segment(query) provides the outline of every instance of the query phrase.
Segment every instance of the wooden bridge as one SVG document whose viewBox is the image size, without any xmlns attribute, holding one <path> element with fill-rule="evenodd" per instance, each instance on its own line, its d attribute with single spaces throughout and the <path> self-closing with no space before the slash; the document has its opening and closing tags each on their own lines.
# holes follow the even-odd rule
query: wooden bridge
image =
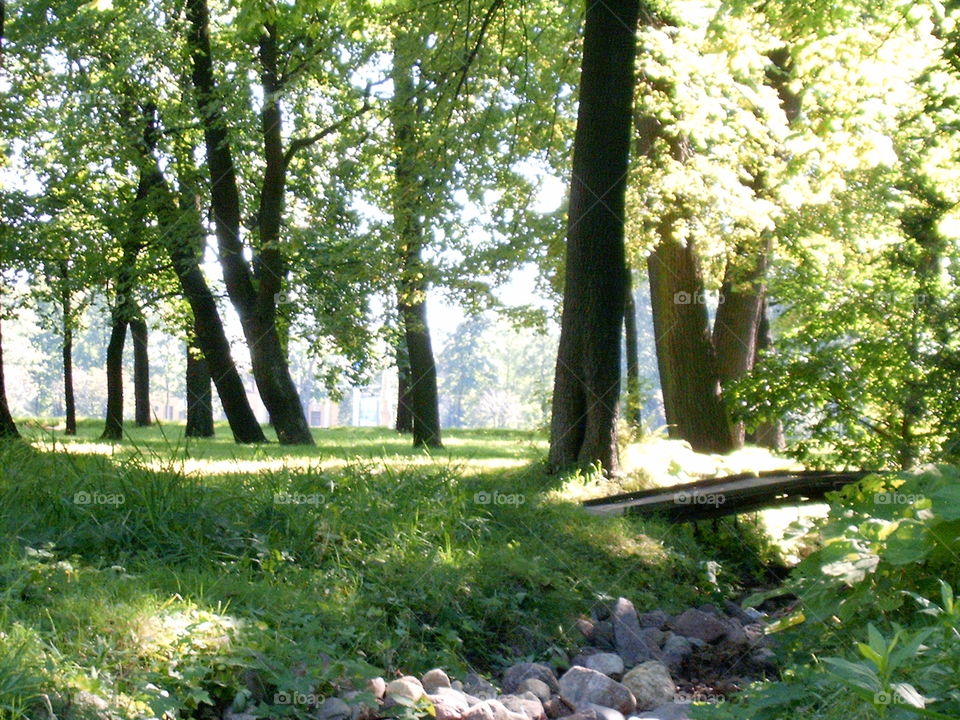
<svg viewBox="0 0 960 720">
<path fill-rule="evenodd" d="M 706 479 L 674 486 L 638 491 L 585 501 L 583 505 L 588 513 L 600 515 L 638 514 L 645 515 L 658 515 L 677 521 L 688 521 L 714 518 L 772 507 L 822 501 L 827 493 L 859 480 L 877 471 L 800 471 L 780 470 L 755 474 L 751 473 Z"/>
</svg>

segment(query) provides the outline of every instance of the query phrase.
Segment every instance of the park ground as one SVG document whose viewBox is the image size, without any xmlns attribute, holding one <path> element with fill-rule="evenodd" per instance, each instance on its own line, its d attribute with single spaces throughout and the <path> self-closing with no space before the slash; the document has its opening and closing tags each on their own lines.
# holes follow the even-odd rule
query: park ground
<svg viewBox="0 0 960 720">
<path fill-rule="evenodd" d="M 317 430 L 315 448 L 235 446 L 224 426 L 212 440 L 185 440 L 179 425 L 130 430 L 124 443 L 99 442 L 100 422 L 82 422 L 78 438 L 67 438 L 42 421 L 23 424 L 29 442 L 0 444 L 0 710 L 15 717 L 52 686 L 108 698 L 118 712 L 137 712 L 222 706 L 262 685 L 322 693 L 364 676 L 417 673 L 434 666 L 492 674 L 516 659 L 550 660 L 578 646 L 574 622 L 595 604 L 623 595 L 641 607 L 670 611 L 754 589 L 765 581 L 765 567 L 778 553 L 751 521 L 725 521 L 696 534 L 688 527 L 634 519 L 587 516 L 578 505 L 584 496 L 681 479 L 693 462 L 684 449 L 661 439 L 624 449 L 637 468 L 615 487 L 588 473 L 549 476 L 544 470 L 545 438 L 535 431 L 449 431 L 443 450 L 413 450 L 407 437 L 376 428 Z M 707 581 L 706 560 L 720 562 L 718 583 Z M 695 470 L 716 469 L 718 459 L 700 456 Z M 771 461 L 747 455 L 745 465 Z"/>
</svg>

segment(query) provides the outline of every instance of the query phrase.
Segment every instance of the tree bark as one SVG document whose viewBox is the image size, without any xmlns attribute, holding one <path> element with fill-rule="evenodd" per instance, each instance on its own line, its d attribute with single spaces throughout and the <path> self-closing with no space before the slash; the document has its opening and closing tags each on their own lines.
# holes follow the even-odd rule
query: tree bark
<svg viewBox="0 0 960 720">
<path fill-rule="evenodd" d="M 115 310 L 113 314 L 111 334 L 107 349 L 106 362 L 107 398 L 105 426 L 100 439 L 109 440 L 121 440 L 123 436 L 123 422 L 124 400 L 123 377 L 122 367 L 123 363 L 123 354 L 128 322 L 119 310 Z"/>
<path fill-rule="evenodd" d="M 192 78 L 197 106 L 204 134 L 215 228 L 224 280 L 230 300 L 237 311 L 250 352 L 253 376 L 281 444 L 314 444 L 280 339 L 276 321 L 276 298 L 287 272 L 279 245 L 279 230 L 283 209 L 286 163 L 283 147 L 274 28 L 268 24 L 260 44 L 261 78 L 264 96 L 261 112 L 261 128 L 264 145 L 265 174 L 261 188 L 258 221 L 260 241 L 254 260 L 255 276 L 243 255 L 244 246 L 240 236 L 241 208 L 237 177 L 224 114 L 214 75 L 209 32 L 209 13 L 206 0 L 187 0 L 186 6 L 190 29 L 188 38 L 193 58 Z"/>
<path fill-rule="evenodd" d="M 2 349 L 2 330 L 0 330 L 0 438 L 16 438 L 21 437 L 9 410 L 5 387 L 3 358 Z"/>
<path fill-rule="evenodd" d="M 413 434 L 413 422 L 412 399 L 410 392 L 410 372 L 408 356 L 406 347 L 407 343 L 405 334 L 398 344 L 397 355 L 398 387 L 397 410 L 395 430 L 400 433 Z"/>
<path fill-rule="evenodd" d="M 782 422 L 777 420 L 770 422 L 763 422 L 758 425 L 754 438 L 756 445 L 776 451 L 783 450 L 786 445 Z M 760 318 L 757 329 L 757 339 L 755 344 L 756 354 L 754 361 L 755 365 L 761 353 L 772 351 L 773 344 L 768 314 L 768 305 L 765 297 L 761 303 Z"/>
<path fill-rule="evenodd" d="M 647 259 L 658 364 L 666 419 L 671 437 L 686 440 L 698 452 L 729 452 L 734 446 L 729 419 L 722 401 L 716 357 L 711 340 L 701 270 L 695 248 L 674 239 L 670 231 L 672 220 L 666 217 L 662 222 L 660 242 Z"/>
<path fill-rule="evenodd" d="M 568 221 L 563 313 L 554 388 L 549 463 L 553 469 L 599 463 L 606 474 L 618 474 L 617 422 L 620 387 L 620 353 L 625 291 L 624 211 L 634 87 L 635 33 L 639 11 L 639 0 L 587 0 L 578 117 L 575 138 Z"/>
<path fill-rule="evenodd" d="M 414 68 L 415 54 L 410 50 L 416 36 L 402 31 L 394 43 L 392 118 L 395 157 L 393 207 L 393 222 L 397 238 L 400 272 L 398 287 L 398 307 L 404 335 L 409 373 L 406 391 L 412 418 L 413 442 L 415 446 L 441 446 L 441 436 L 436 365 L 427 317 L 426 298 L 428 286 L 422 254 L 426 234 L 423 222 L 426 214 L 422 205 L 424 180 L 418 165 L 419 149 L 416 136 L 418 119 L 415 92 Z"/>
<path fill-rule="evenodd" d="M 147 427 L 151 425 L 150 384 L 148 341 L 148 329 L 145 319 L 138 315 L 129 321 L 134 353 L 134 372 L 135 422 L 138 427 Z"/>
<path fill-rule="evenodd" d="M 185 433 L 187 437 L 198 437 L 202 438 L 213 437 L 215 433 L 212 403 L 211 376 L 209 366 L 196 341 L 196 331 L 187 344 L 186 383 L 187 407 L 187 420 Z"/>
<path fill-rule="evenodd" d="M 69 284 L 69 271 L 67 263 L 62 261 L 59 266 L 61 287 L 62 337 L 62 363 L 64 387 L 65 425 L 65 435 L 74 437 L 77 433 L 77 427 L 73 370 L 73 326 L 71 294 Z"/>
<path fill-rule="evenodd" d="M 718 371 L 721 388 L 745 375 L 753 368 L 756 351 L 756 342 L 765 292 L 764 282 L 772 240 L 768 235 L 764 240 L 764 247 L 735 254 L 727 262 L 721 287 L 720 300 L 714 321 L 713 342 L 717 358 Z M 743 422 L 733 423 L 732 430 L 733 443 L 737 447 L 742 446 L 745 438 L 745 430 Z"/>
<path fill-rule="evenodd" d="M 641 390 L 639 362 L 639 342 L 637 326 L 637 313 L 633 293 L 632 274 L 628 267 L 626 275 L 626 284 L 624 318 L 624 330 L 626 361 L 626 419 L 628 423 L 634 430 L 642 429 Z"/>
</svg>

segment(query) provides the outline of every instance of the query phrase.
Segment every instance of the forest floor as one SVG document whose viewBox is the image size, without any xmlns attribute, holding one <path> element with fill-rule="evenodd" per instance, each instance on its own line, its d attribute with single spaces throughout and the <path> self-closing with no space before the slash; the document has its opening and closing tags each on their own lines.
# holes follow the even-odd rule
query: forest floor
<svg viewBox="0 0 960 720">
<path fill-rule="evenodd" d="M 88 421 L 74 440 L 36 424 L 24 427 L 31 442 L 0 445 L 0 709 L 14 717 L 49 690 L 93 693 L 124 713 L 219 706 L 256 691 L 250 673 L 263 685 L 313 691 L 336 686 L 343 678 L 421 672 L 437 665 L 453 672 L 493 673 L 520 659 L 552 660 L 583 644 L 574 623 L 596 605 L 624 595 L 640 609 L 675 611 L 740 595 L 766 581 L 765 566 L 779 554 L 754 522 L 742 519 L 699 528 L 626 518 L 595 518 L 583 513 L 578 502 L 584 495 L 611 489 L 591 475 L 550 476 L 544 470 L 545 439 L 537 433 L 517 431 L 449 431 L 442 451 L 412 450 L 409 439 L 382 428 L 316 430 L 317 448 L 234 446 L 224 426 L 213 440 L 183 441 L 181 425 L 131 430 L 127 441 L 113 445 L 96 440 L 100 422 Z M 638 469 L 626 483 L 666 482 Z M 666 445 L 653 454 L 662 463 Z"/>
</svg>

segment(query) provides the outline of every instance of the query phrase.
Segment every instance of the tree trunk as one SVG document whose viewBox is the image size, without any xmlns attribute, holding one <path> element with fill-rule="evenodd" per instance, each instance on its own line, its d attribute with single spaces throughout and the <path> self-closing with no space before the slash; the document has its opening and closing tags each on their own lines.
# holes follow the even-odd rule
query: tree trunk
<svg viewBox="0 0 960 720">
<path fill-rule="evenodd" d="M 410 373 L 408 355 L 406 347 L 407 343 L 405 335 L 398 343 L 397 356 L 398 386 L 398 398 L 395 430 L 400 433 L 412 434 L 413 428 L 412 398 L 410 392 Z"/>
<path fill-rule="evenodd" d="M 72 436 L 77 435 L 77 428 L 73 371 L 73 328 L 71 294 L 69 286 L 68 265 L 63 261 L 60 265 L 60 272 L 62 285 L 61 292 L 62 332 L 63 339 L 62 352 L 62 361 L 64 388 L 65 425 L 65 435 Z"/>
<path fill-rule="evenodd" d="M 727 261 L 720 293 L 720 300 L 714 321 L 713 342 L 717 358 L 719 380 L 723 389 L 730 382 L 741 378 L 753 368 L 756 351 L 756 341 L 765 291 L 764 283 L 771 243 L 769 237 L 764 240 L 765 246 L 753 252 L 738 253 Z M 742 446 L 745 438 L 745 429 L 742 421 L 732 425 L 732 437 L 736 447 Z"/>
<path fill-rule="evenodd" d="M 143 165 L 141 171 L 150 190 L 151 208 L 162 231 L 163 241 L 182 289 L 194 315 L 196 342 L 202 351 L 235 440 L 239 443 L 265 443 L 266 439 L 246 396 L 246 389 L 234 362 L 215 298 L 199 265 L 205 234 L 195 197 L 190 193 L 190 183 L 181 177 L 182 201 L 177 203 L 153 153 L 155 138 L 153 128 L 155 120 L 151 113 L 148 118 L 142 155 Z"/>
<path fill-rule="evenodd" d="M 626 419 L 628 423 L 635 431 L 642 429 L 641 396 L 641 389 L 639 365 L 639 342 L 637 324 L 637 313 L 633 293 L 632 272 L 628 269 L 626 275 L 626 284 L 624 318 L 624 329 L 626 360 Z"/>
<path fill-rule="evenodd" d="M 404 334 L 409 372 L 407 391 L 413 426 L 413 442 L 415 446 L 441 446 L 437 374 L 427 316 L 426 297 L 428 286 L 422 254 L 426 234 L 422 219 L 426 214 L 422 206 L 423 178 L 418 167 L 419 149 L 416 136 L 418 117 L 415 94 L 414 63 L 416 57 L 411 47 L 416 40 L 415 35 L 401 32 L 395 41 L 392 74 L 394 85 L 391 119 L 393 128 L 395 160 L 393 206 L 393 221 L 396 234 L 400 261 L 400 279 L 398 285 L 398 308 Z"/>
<path fill-rule="evenodd" d="M 635 32 L 639 10 L 639 0 L 587 0 L 578 117 L 575 139 L 568 221 L 563 313 L 554 388 L 549 462 L 552 469 L 599 463 L 607 474 L 619 473 L 616 427 L 620 389 L 620 354 L 625 292 L 624 210 L 634 86 Z"/>
<path fill-rule="evenodd" d="M 151 425 L 150 385 L 149 357 L 148 348 L 148 327 L 142 316 L 133 317 L 129 322 L 134 353 L 135 422 L 138 427 L 147 427 Z"/>
<path fill-rule="evenodd" d="M 722 401 L 716 357 L 711 340 L 701 272 L 695 249 L 674 239 L 670 231 L 673 222 L 667 217 L 662 222 L 660 242 L 647 259 L 659 372 L 666 419 L 671 437 L 687 440 L 697 452 L 729 452 L 734 446 L 730 423 Z"/>
<path fill-rule="evenodd" d="M 775 451 L 783 450 L 786 444 L 784 435 L 782 422 L 778 420 L 771 422 L 763 422 L 758 425 L 754 439 L 755 444 L 761 447 L 765 447 Z M 760 354 L 771 350 L 773 344 L 768 315 L 768 305 L 765 297 L 761 303 L 760 318 L 757 329 L 757 339 L 755 344 L 756 354 L 754 361 L 755 365 Z"/>
<path fill-rule="evenodd" d="M 107 349 L 106 362 L 107 396 L 106 416 L 105 425 L 101 438 L 107 440 L 121 440 L 123 436 L 124 393 L 123 388 L 123 354 L 128 322 L 119 309 L 113 312 L 112 329 Z"/>
<path fill-rule="evenodd" d="M 287 272 L 279 246 L 279 231 L 282 218 L 286 162 L 282 146 L 282 133 L 274 30 L 268 23 L 260 45 L 261 79 L 264 91 L 261 118 L 265 166 L 258 216 L 260 239 L 259 252 L 255 255 L 256 279 L 243 255 L 244 246 L 240 236 L 241 208 L 237 177 L 224 114 L 214 74 L 209 33 L 209 13 L 206 0 L 187 0 L 186 6 L 190 29 L 188 37 L 193 58 L 192 77 L 197 107 L 204 133 L 214 219 L 224 280 L 231 301 L 237 311 L 250 352 L 253 376 L 280 443 L 310 445 L 314 443 L 281 343 L 276 321 L 276 298 Z"/>
<path fill-rule="evenodd" d="M 5 389 L 4 372 L 2 349 L 2 331 L 0 331 L 0 438 L 16 438 L 20 437 L 17 427 L 10 413 Z"/>
<path fill-rule="evenodd" d="M 205 438 L 214 436 L 214 422 L 212 404 L 211 375 L 208 364 L 196 342 L 195 333 L 187 344 L 186 384 L 187 406 L 187 420 L 185 433 L 187 437 L 196 437 Z"/>
</svg>

